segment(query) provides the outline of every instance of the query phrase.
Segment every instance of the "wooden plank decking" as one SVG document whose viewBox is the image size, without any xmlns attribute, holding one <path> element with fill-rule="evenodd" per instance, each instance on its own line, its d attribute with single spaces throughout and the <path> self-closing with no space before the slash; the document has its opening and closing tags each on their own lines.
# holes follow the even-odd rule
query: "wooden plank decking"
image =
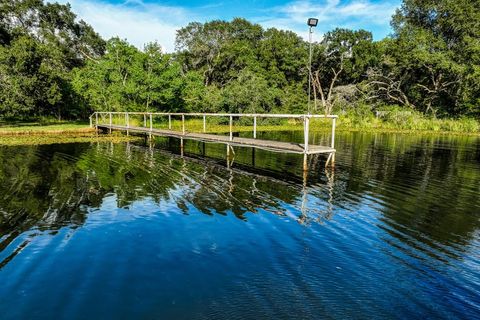
<svg viewBox="0 0 480 320">
<path fill-rule="evenodd" d="M 305 152 L 303 144 L 277 141 L 238 137 L 232 137 L 232 139 L 228 136 L 212 134 L 187 132 L 183 133 L 178 131 L 161 129 L 152 129 L 144 127 L 131 127 L 116 125 L 103 124 L 99 123 L 96 127 L 100 128 L 141 133 L 150 134 L 157 136 L 172 137 L 206 142 L 219 143 L 235 146 L 251 147 L 273 151 L 303 154 L 308 154 L 331 153 L 335 152 L 335 148 L 317 145 L 308 144 L 308 150 Z"/>
</svg>

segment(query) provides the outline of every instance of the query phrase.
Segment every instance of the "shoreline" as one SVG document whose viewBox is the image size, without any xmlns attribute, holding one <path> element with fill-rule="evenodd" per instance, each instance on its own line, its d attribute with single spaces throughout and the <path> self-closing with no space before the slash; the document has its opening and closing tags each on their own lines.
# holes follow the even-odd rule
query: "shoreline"
<svg viewBox="0 0 480 320">
<path fill-rule="evenodd" d="M 41 126 L 32 127 L 10 126 L 0 127 L 0 138 L 34 136 L 49 136 L 61 134 L 85 136 L 87 134 L 95 133 L 95 129 L 91 128 L 87 125 L 69 125 L 67 128 L 62 125 L 49 125 Z M 480 132 L 453 131 L 439 130 L 417 130 L 386 128 L 355 128 L 336 126 L 336 133 L 347 133 L 351 132 L 368 133 L 403 134 L 439 135 L 443 136 L 447 135 L 464 136 L 480 136 Z M 302 131 L 304 127 L 295 125 L 267 125 L 257 127 L 257 132 L 285 131 L 284 132 Z M 222 133 L 230 131 L 227 125 L 213 125 L 208 132 L 213 133 Z M 330 132 L 330 127 L 316 126 L 310 126 L 310 132 Z M 252 127 L 241 125 L 235 128 L 234 132 L 247 132 L 252 131 Z M 201 128 L 194 125 L 191 128 L 191 132 L 201 132 Z"/>
</svg>

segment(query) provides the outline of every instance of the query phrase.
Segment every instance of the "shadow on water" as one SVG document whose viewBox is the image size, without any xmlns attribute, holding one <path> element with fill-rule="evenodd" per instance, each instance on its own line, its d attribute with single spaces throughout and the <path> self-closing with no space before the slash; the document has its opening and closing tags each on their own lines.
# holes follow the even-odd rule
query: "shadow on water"
<svg viewBox="0 0 480 320">
<path fill-rule="evenodd" d="M 132 215 L 143 214 L 137 204 L 153 203 L 163 210 L 152 212 L 177 212 L 194 222 L 196 211 L 203 217 L 235 218 L 236 223 L 256 221 L 264 216 L 293 221 L 307 234 L 314 233 L 318 238 L 301 237 L 302 245 L 321 252 L 336 263 L 348 262 L 356 266 L 352 272 L 363 270 L 372 278 L 379 277 L 375 272 L 402 269 L 394 275 L 406 276 L 414 270 L 420 274 L 429 275 L 451 264 L 466 279 L 442 280 L 440 287 L 450 290 L 456 286 L 466 284 L 464 295 L 475 301 L 475 283 L 470 282 L 478 275 L 478 262 L 472 262 L 468 255 L 478 254 L 480 219 L 480 139 L 473 137 L 424 136 L 356 133 L 338 135 L 336 169 L 325 169 L 325 156 L 310 156 L 310 171 L 305 176 L 302 169 L 302 156 L 236 147 L 234 162 L 227 165 L 225 146 L 186 141 L 182 157 L 178 140 L 157 138 L 153 144 L 131 143 L 116 144 L 102 142 L 14 147 L 0 147 L 0 271 L 11 263 L 38 235 L 58 233 L 65 229 L 80 229 L 105 210 L 105 202 L 114 200 L 114 207 L 130 210 Z M 292 268 L 280 253 L 276 256 L 274 251 L 283 248 L 266 227 L 264 237 L 251 233 L 257 240 L 268 243 L 273 266 L 290 274 Z M 301 141 L 301 133 L 263 133 L 262 139 L 276 135 L 288 141 Z M 297 256 L 285 251 L 292 259 L 305 258 L 306 268 L 321 268 L 321 264 L 306 254 Z M 288 244 L 300 240 L 290 234 L 294 227 L 269 223 L 286 232 L 283 241 Z M 391 283 L 392 296 L 419 288 L 403 288 L 397 283 Z M 326 135 L 316 134 L 313 143 L 329 139 Z M 201 226 L 193 224 L 191 231 L 201 233 Z M 239 246 L 240 254 L 252 249 Z M 408 298 L 423 305 L 418 296 Z M 459 270 L 459 262 L 469 266 Z M 362 292 L 370 296 L 373 291 Z M 460 311 L 454 315 L 466 315 Z M 312 297 L 318 298 L 317 291 Z"/>
</svg>

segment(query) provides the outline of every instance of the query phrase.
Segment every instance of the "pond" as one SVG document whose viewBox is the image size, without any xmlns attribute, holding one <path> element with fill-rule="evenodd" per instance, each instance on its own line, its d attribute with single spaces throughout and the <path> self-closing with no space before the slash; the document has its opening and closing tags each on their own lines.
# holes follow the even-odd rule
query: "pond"
<svg viewBox="0 0 480 320">
<path fill-rule="evenodd" d="M 304 176 L 301 155 L 289 155 L 245 148 L 236 150 L 234 162 L 227 165 L 225 145 L 186 142 L 184 157 L 179 156 L 178 140 L 157 138 L 154 144 L 139 142 L 114 143 L 98 141 L 34 146 L 0 147 L 0 313 L 2 319 L 35 318 L 51 319 L 130 318 L 200 319 L 379 318 L 477 318 L 480 314 L 480 138 L 468 137 L 343 133 L 337 136 L 336 168 L 325 168 L 325 156 L 310 157 L 310 171 Z M 301 133 L 267 133 L 264 138 L 278 136 L 293 141 L 301 139 Z M 326 141 L 328 135 L 316 134 L 314 141 Z"/>
</svg>

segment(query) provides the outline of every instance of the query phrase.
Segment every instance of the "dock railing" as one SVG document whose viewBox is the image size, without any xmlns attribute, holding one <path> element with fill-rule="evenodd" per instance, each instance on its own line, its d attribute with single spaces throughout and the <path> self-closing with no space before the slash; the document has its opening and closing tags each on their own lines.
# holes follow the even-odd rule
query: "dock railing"
<svg viewBox="0 0 480 320">
<path fill-rule="evenodd" d="M 310 119 L 332 119 L 330 148 L 334 149 L 335 143 L 335 131 L 337 115 L 302 114 L 258 114 L 254 113 L 250 114 L 228 113 L 167 113 L 145 112 L 94 112 L 89 118 L 91 127 L 97 128 L 101 124 L 106 125 L 106 123 L 99 123 L 99 117 L 106 121 L 108 115 L 108 123 L 110 127 L 113 125 L 112 118 L 115 115 L 125 115 L 125 123 L 124 128 L 127 128 L 127 134 L 130 127 L 130 116 L 143 116 L 143 126 L 151 132 L 156 128 L 153 128 L 153 117 L 168 117 L 168 129 L 172 131 L 172 117 L 181 117 L 181 134 L 186 135 L 185 117 L 201 117 L 203 120 L 203 133 L 207 133 L 207 117 L 225 117 L 229 118 L 229 139 L 233 142 L 233 118 L 253 118 L 253 138 L 257 139 L 257 119 L 268 118 L 275 118 L 298 119 L 303 120 L 304 142 L 304 152 L 308 154 L 309 146 L 310 124 Z"/>
</svg>

